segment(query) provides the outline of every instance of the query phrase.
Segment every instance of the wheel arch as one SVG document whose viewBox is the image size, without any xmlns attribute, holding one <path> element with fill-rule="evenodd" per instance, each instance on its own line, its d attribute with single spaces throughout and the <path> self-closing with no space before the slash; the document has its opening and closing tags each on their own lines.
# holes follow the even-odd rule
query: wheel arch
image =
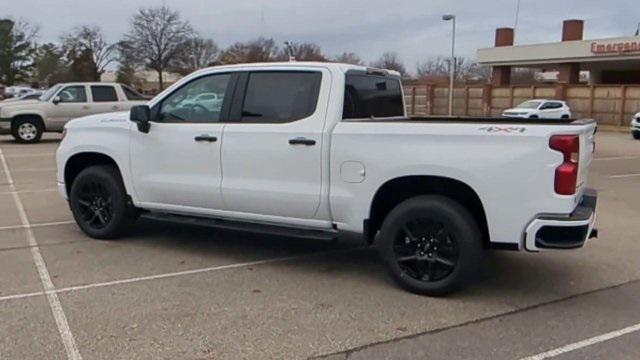
<svg viewBox="0 0 640 360">
<path fill-rule="evenodd" d="M 64 181 L 67 193 L 70 194 L 72 183 L 81 171 L 91 166 L 100 165 L 112 165 L 116 167 L 121 178 L 122 178 L 122 171 L 115 159 L 108 155 L 98 152 L 83 152 L 72 155 L 66 162 L 64 168 Z M 125 190 L 129 192 L 126 186 L 126 182 L 122 181 L 125 185 Z"/>
<path fill-rule="evenodd" d="M 443 195 L 460 203 L 472 214 L 482 232 L 483 245 L 489 248 L 490 236 L 486 211 L 481 199 L 476 191 L 470 186 L 464 182 L 451 178 L 439 176 L 417 175 L 409 175 L 389 180 L 379 187 L 372 200 L 369 211 L 369 216 L 365 226 L 365 237 L 368 242 L 372 243 L 384 220 L 391 210 L 400 203 L 412 197 L 420 195 Z"/>
<path fill-rule="evenodd" d="M 13 129 L 15 122 L 19 121 L 21 119 L 33 119 L 37 121 L 41 126 L 43 130 L 43 131 L 47 131 L 46 126 L 44 119 L 40 114 L 34 113 L 20 113 L 22 114 L 17 114 L 11 117 L 11 125 Z"/>
</svg>

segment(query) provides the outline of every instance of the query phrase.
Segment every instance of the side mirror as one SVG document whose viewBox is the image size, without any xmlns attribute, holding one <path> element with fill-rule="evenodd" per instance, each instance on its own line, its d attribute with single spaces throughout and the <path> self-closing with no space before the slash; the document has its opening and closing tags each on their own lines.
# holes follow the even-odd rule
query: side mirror
<svg viewBox="0 0 640 360">
<path fill-rule="evenodd" d="M 150 122 L 150 108 L 146 105 L 139 105 L 131 108 L 130 115 L 130 120 L 136 123 L 139 131 L 144 133 L 148 133 L 151 125 Z"/>
<path fill-rule="evenodd" d="M 53 104 L 57 105 L 58 104 L 62 101 L 60 97 L 61 96 L 55 96 L 52 101 L 53 103 Z"/>
</svg>

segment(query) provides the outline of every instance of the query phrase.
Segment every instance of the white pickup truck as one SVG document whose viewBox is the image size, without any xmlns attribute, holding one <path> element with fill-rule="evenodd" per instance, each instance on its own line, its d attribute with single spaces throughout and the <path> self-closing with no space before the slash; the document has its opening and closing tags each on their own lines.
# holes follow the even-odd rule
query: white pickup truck
<svg viewBox="0 0 640 360">
<path fill-rule="evenodd" d="M 19 143 L 34 143 L 40 140 L 44 132 L 61 132 L 65 124 L 72 119 L 89 115 L 116 111 L 127 110 L 136 105 L 144 104 L 148 101 L 134 90 L 124 85 L 112 83 L 67 83 L 55 85 L 48 90 L 37 100 L 29 100 L 0 103 L 0 134 L 11 134 Z"/>
<path fill-rule="evenodd" d="M 395 280 L 412 292 L 431 295 L 443 295 L 465 284 L 477 271 L 485 249 L 521 250 L 576 249 L 597 233 L 594 229 L 596 192 L 585 187 L 593 150 L 596 125 L 593 121 L 563 120 L 551 123 L 522 119 L 407 118 L 399 74 L 360 66 L 324 63 L 272 63 L 208 68 L 188 76 L 149 102 L 128 112 L 91 116 L 69 122 L 57 153 L 58 189 L 68 201 L 80 229 L 96 239 L 115 239 L 129 229 L 138 216 L 187 223 L 321 239 L 355 235 L 378 247 Z M 192 100 L 199 93 L 216 93 L 223 106 L 212 108 Z"/>
</svg>

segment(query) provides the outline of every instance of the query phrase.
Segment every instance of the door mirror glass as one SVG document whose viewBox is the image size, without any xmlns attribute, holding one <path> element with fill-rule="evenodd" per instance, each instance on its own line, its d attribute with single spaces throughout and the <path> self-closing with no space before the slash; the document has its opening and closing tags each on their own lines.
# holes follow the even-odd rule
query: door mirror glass
<svg viewBox="0 0 640 360">
<path fill-rule="evenodd" d="M 137 123 L 138 130 L 144 133 L 148 133 L 150 126 L 150 108 L 146 105 L 139 105 L 131 108 L 130 115 L 130 120 Z"/>
</svg>

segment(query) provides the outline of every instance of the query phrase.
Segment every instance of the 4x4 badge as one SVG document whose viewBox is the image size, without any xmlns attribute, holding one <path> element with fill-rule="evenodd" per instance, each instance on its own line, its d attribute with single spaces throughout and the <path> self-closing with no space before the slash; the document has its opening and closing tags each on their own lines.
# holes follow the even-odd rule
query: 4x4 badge
<svg viewBox="0 0 640 360">
<path fill-rule="evenodd" d="M 504 127 L 494 126 L 490 126 L 488 127 L 483 127 L 478 129 L 481 131 L 485 131 L 489 133 L 498 133 L 502 132 L 509 133 L 522 133 L 526 132 L 527 129 L 524 127 Z"/>
</svg>

